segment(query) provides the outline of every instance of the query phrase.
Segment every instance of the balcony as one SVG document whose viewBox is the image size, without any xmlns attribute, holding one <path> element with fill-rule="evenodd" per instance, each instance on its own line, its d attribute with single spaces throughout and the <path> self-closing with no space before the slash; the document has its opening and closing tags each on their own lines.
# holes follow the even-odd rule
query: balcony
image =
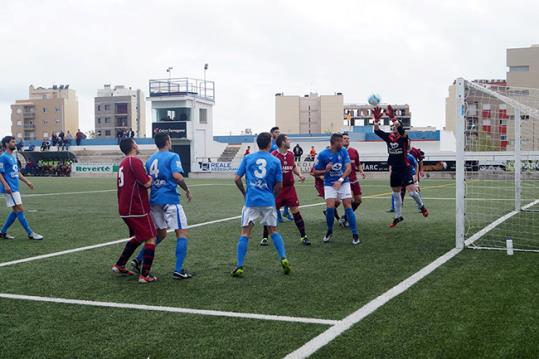
<svg viewBox="0 0 539 359">
<path fill-rule="evenodd" d="M 186 78 L 172 78 L 170 79 L 154 79 L 149 81 L 149 91 L 150 97 L 173 96 L 184 96 L 195 97 L 214 102 L 215 100 L 215 83 L 212 81 L 207 81 L 198 79 Z"/>
</svg>

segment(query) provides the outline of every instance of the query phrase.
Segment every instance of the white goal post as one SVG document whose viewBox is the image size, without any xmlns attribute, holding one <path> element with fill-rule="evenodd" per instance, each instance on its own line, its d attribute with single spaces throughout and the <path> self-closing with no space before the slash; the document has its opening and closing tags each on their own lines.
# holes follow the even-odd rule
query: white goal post
<svg viewBox="0 0 539 359">
<path fill-rule="evenodd" d="M 525 88 L 507 86 L 503 81 L 470 81 L 460 78 L 455 81 L 455 107 L 456 159 L 456 248 L 507 250 L 508 243 L 516 251 L 539 252 L 539 89 Z"/>
</svg>

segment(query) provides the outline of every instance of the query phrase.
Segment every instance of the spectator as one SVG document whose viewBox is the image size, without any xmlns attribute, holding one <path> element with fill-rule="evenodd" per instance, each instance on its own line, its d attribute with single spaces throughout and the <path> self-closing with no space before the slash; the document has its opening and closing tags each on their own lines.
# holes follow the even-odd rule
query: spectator
<svg viewBox="0 0 539 359">
<path fill-rule="evenodd" d="M 28 152 L 29 150 L 30 152 L 34 151 L 35 147 L 35 146 L 34 144 L 30 144 L 28 148 Z"/>
<path fill-rule="evenodd" d="M 83 140 L 85 136 L 84 133 L 81 132 L 79 128 L 78 130 L 75 137 L 76 137 L 76 145 L 79 146 L 81 145 L 82 138 Z"/>
<path fill-rule="evenodd" d="M 69 146 L 71 146 L 73 138 L 73 137 L 69 130 L 68 129 L 66 136 L 65 145 L 66 143 L 66 150 L 69 150 Z"/>
<path fill-rule="evenodd" d="M 293 149 L 294 156 L 295 158 L 295 162 L 299 162 L 301 161 L 301 157 L 303 154 L 303 149 L 299 146 L 301 145 L 297 144 L 296 145 Z"/>
<path fill-rule="evenodd" d="M 117 137 L 117 144 L 119 145 L 124 136 L 124 134 L 123 130 L 119 129 L 121 130 L 118 130 L 116 137 Z"/>
<path fill-rule="evenodd" d="M 314 146 L 312 146 L 310 151 L 309 154 L 308 158 L 305 160 L 314 161 L 315 157 L 316 157 L 317 153 Z"/>
<path fill-rule="evenodd" d="M 16 148 L 18 152 L 21 152 L 23 150 L 24 144 L 22 137 L 18 143 L 17 142 Z"/>
<path fill-rule="evenodd" d="M 135 133 L 132 129 L 131 127 L 127 133 L 127 137 L 129 138 L 133 138 L 135 137 Z"/>
<path fill-rule="evenodd" d="M 248 156 L 251 152 L 251 150 L 250 146 L 247 146 L 247 147 L 244 153 L 244 157 Z"/>
<path fill-rule="evenodd" d="M 58 135 L 58 140 L 62 142 L 62 147 L 64 144 L 65 138 L 65 134 L 63 130 L 61 130 Z"/>
<path fill-rule="evenodd" d="M 41 151 L 45 151 L 50 150 L 51 144 L 48 140 L 47 138 L 44 138 L 41 145 Z"/>
<path fill-rule="evenodd" d="M 53 133 L 51 140 L 52 142 L 52 146 L 55 147 L 56 147 L 56 146 L 58 142 L 58 137 L 56 133 Z"/>
</svg>

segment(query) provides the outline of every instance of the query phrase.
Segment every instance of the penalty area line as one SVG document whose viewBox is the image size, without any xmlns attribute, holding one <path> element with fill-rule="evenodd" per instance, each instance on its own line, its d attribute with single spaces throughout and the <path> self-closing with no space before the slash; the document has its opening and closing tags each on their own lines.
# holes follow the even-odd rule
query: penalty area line
<svg viewBox="0 0 539 359">
<path fill-rule="evenodd" d="M 99 307 L 111 308 L 128 309 L 162 312 L 188 314 L 221 317 L 275 321 L 325 325 L 335 325 L 339 321 L 314 318 L 286 316 L 248 313 L 198 309 L 175 307 L 125 303 L 84 300 L 50 297 L 23 295 L 4 293 L 0 293 L 0 298 L 15 300 L 22 300 L 27 301 L 42 302 Z"/>
</svg>

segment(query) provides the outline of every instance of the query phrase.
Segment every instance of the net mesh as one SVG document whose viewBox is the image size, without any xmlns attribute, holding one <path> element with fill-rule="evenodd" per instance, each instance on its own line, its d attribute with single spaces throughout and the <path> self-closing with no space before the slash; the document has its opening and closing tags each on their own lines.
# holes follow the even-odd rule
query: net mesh
<svg viewBox="0 0 539 359">
<path fill-rule="evenodd" d="M 505 249 L 507 239 L 512 238 L 514 249 L 523 250 L 539 251 L 539 89 L 509 87 L 504 83 L 487 83 L 465 82 L 465 146 L 464 150 L 465 166 L 465 236 L 469 247 L 478 248 Z M 520 111 L 520 127 L 514 115 Z"/>
</svg>

